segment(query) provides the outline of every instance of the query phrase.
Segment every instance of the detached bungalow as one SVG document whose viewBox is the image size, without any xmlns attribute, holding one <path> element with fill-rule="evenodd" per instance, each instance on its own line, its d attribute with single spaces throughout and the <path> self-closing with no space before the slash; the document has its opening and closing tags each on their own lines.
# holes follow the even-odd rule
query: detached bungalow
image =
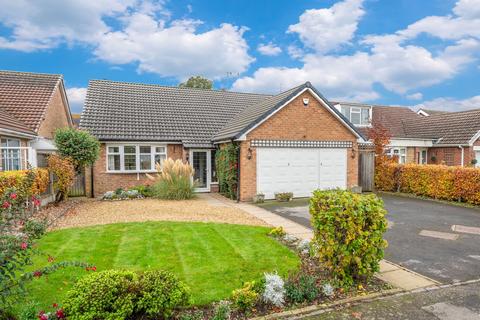
<svg viewBox="0 0 480 320">
<path fill-rule="evenodd" d="M 217 181 L 214 158 L 216 150 L 226 144 L 234 143 L 240 146 L 239 167 L 239 196 L 242 201 L 250 200 L 256 193 L 262 192 L 269 198 L 273 198 L 275 192 L 293 192 L 296 197 L 309 196 L 312 190 L 319 188 L 347 188 L 358 184 L 358 144 L 366 142 L 361 132 L 335 107 L 308 82 L 277 95 L 269 95 L 159 86 L 98 80 L 90 81 L 84 110 L 79 128 L 88 130 L 101 141 L 101 156 L 92 168 L 93 194 L 97 196 L 109 190 L 145 183 L 145 173 L 154 171 L 154 163 L 166 158 L 182 159 L 191 163 L 195 170 L 195 179 L 198 183 L 198 191 L 217 191 Z"/>
</svg>

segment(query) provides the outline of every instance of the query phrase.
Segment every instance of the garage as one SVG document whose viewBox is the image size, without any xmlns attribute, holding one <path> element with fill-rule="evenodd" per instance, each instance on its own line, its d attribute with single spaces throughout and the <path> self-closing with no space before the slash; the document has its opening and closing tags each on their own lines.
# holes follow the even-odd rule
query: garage
<svg viewBox="0 0 480 320">
<path fill-rule="evenodd" d="M 294 197 L 310 197 L 313 190 L 318 189 L 346 188 L 347 182 L 347 148 L 257 148 L 257 192 L 264 193 L 266 199 L 273 199 L 276 192 L 293 192 Z"/>
</svg>

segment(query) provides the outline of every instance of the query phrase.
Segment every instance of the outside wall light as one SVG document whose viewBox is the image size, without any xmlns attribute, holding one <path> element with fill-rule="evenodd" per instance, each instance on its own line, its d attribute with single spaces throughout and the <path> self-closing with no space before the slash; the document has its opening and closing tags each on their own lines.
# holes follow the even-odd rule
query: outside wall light
<svg viewBox="0 0 480 320">
<path fill-rule="evenodd" d="M 356 155 L 356 151 L 353 147 L 351 153 L 351 158 L 354 159 Z"/>
<path fill-rule="evenodd" d="M 252 149 L 249 147 L 247 151 L 247 155 L 246 156 L 249 161 L 252 157 Z"/>
</svg>

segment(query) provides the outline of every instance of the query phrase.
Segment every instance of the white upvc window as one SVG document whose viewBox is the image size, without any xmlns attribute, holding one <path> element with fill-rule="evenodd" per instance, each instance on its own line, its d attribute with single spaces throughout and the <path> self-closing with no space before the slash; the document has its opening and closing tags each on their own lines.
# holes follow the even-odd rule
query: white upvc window
<svg viewBox="0 0 480 320">
<path fill-rule="evenodd" d="M 19 139 L 7 138 L 2 138 L 0 141 L 1 142 L 0 147 L 1 152 L 0 154 L 1 162 L 0 171 L 11 171 L 25 169 L 26 156 L 24 148 L 21 148 L 21 143 Z"/>
<path fill-rule="evenodd" d="M 360 107 L 344 105 L 341 105 L 339 110 L 350 122 L 356 126 L 361 127 L 366 127 L 371 125 L 372 109 L 371 107 Z"/>
<path fill-rule="evenodd" d="M 155 171 L 155 164 L 160 163 L 167 158 L 167 150 L 166 145 L 155 145 L 143 144 L 127 143 L 125 144 L 107 144 L 107 172 L 126 172 L 130 173 L 143 172 L 150 172 Z"/>
<path fill-rule="evenodd" d="M 404 147 L 402 148 L 391 148 L 388 153 L 389 156 L 394 157 L 392 156 L 397 156 L 398 158 L 398 162 L 401 164 L 405 164 L 406 162 L 406 148 Z"/>
</svg>

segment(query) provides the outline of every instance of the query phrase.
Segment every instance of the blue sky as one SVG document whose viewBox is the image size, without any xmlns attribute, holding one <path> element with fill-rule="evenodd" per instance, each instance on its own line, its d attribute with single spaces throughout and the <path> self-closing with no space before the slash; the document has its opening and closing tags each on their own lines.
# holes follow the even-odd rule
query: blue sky
<svg viewBox="0 0 480 320">
<path fill-rule="evenodd" d="M 276 93 L 309 80 L 329 99 L 412 106 L 446 110 L 461 110 L 480 107 L 480 63 L 480 0 L 392 0 L 236 1 L 189 1 L 109 0 L 95 1 L 73 0 L 0 0 L 0 69 L 63 74 L 73 112 L 80 112 L 89 79 L 104 79 L 174 85 L 191 75 L 202 75 L 215 80 L 215 87 L 240 91 Z"/>
</svg>

